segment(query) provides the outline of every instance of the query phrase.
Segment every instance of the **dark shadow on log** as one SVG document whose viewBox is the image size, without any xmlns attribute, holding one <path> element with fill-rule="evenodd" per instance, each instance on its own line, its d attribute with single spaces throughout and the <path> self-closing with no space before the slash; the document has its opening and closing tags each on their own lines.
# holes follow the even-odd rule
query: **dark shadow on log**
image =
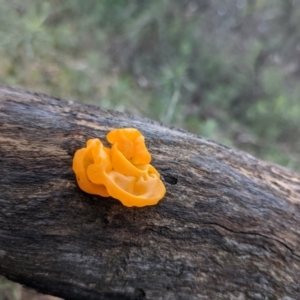
<svg viewBox="0 0 300 300">
<path fill-rule="evenodd" d="M 11 279 L 46 293 L 69 299 L 291 299 L 300 299 L 300 175 L 289 170 L 259 160 L 243 152 L 231 149 L 183 131 L 167 128 L 148 120 L 136 118 L 116 112 L 105 111 L 95 107 L 66 102 L 43 95 L 0 86 L 0 273 Z M 104 141 L 107 131 L 119 127 L 135 127 L 142 131 L 153 158 L 153 165 L 161 172 L 167 188 L 167 195 L 157 206 L 141 208 L 126 208 L 117 200 L 90 195 L 83 192 L 78 188 L 71 167 L 74 152 L 85 145 L 87 139 L 97 137 Z"/>
</svg>

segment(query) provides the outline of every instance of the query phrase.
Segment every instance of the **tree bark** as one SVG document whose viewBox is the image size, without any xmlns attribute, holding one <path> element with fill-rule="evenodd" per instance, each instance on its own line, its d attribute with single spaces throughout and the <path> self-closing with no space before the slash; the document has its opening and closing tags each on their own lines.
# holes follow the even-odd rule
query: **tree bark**
<svg viewBox="0 0 300 300">
<path fill-rule="evenodd" d="M 44 95 L 2 86 L 0 92 L 0 274 L 42 292 L 68 299 L 291 299 L 300 299 L 300 174 L 257 159 L 246 153 L 226 147 L 184 131 L 165 127 L 155 122 L 93 107 L 60 100 Z M 166 197 L 155 206 L 140 208 L 126 208 L 118 200 L 86 194 L 78 188 L 72 168 L 72 159 L 76 150 L 84 146 L 87 139 L 97 137 L 104 141 L 108 130 L 122 127 L 135 127 L 145 135 L 146 143 L 153 158 L 152 163 L 162 175 L 167 191 Z"/>
</svg>

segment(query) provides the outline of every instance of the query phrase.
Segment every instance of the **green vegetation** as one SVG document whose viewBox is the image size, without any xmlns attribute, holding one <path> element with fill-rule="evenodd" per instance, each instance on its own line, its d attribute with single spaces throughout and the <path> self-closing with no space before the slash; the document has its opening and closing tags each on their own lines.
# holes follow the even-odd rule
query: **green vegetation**
<svg viewBox="0 0 300 300">
<path fill-rule="evenodd" d="M 32 0 L 0 0 L 0 83 L 19 86 L 65 98 L 98 105 L 104 108 L 114 109 L 156 119 L 169 125 L 175 125 L 225 144 L 242 149 L 262 158 L 300 171 L 300 59 L 300 2 L 287 0 L 159 0 L 155 1 L 135 0 L 128 1 L 120 0 L 109 1 L 55 0 L 48 1 Z"/>
<path fill-rule="evenodd" d="M 9 281 L 0 275 L 0 299 L 3 300 L 21 300 L 20 296 L 21 296 L 20 290 L 20 286 L 10 281 Z"/>
</svg>

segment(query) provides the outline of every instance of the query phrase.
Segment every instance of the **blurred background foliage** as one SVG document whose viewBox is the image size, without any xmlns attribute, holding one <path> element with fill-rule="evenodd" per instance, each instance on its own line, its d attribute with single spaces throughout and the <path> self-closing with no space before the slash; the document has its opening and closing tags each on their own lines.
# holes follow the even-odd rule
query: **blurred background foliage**
<svg viewBox="0 0 300 300">
<path fill-rule="evenodd" d="M 18 86 L 64 98 L 97 105 L 106 109 L 113 109 L 158 120 L 168 125 L 174 125 L 230 146 L 242 149 L 264 159 L 300 171 L 300 0 L 116 0 L 86 1 L 78 0 L 0 0 L 0 83 L 14 86 Z M 10 299 L 17 299 L 13 293 Z"/>
<path fill-rule="evenodd" d="M 98 105 L 104 108 L 118 110 L 152 118 L 169 125 L 175 125 L 225 144 L 245 150 L 263 159 L 277 163 L 299 171 L 300 167 L 300 14 L 300 0 L 158 0 L 154 1 L 138 0 L 104 0 L 100 1 L 62 0 L 41 1 L 37 0 L 0 0 L 0 81 L 4 84 L 23 87 L 60 97 Z"/>
</svg>

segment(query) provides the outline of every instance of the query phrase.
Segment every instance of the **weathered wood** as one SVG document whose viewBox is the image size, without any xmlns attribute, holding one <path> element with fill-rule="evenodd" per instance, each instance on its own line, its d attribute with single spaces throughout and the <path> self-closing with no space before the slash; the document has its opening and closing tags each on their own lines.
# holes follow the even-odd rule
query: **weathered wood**
<svg viewBox="0 0 300 300">
<path fill-rule="evenodd" d="M 148 120 L 135 118 L 120 113 L 58 100 L 48 96 L 0 86 L 0 273 L 11 279 L 46 293 L 70 299 L 300 299 L 300 175 L 278 166 L 261 161 L 243 152 L 231 149 L 183 131 L 167 128 Z M 78 188 L 71 168 L 73 153 L 85 144 L 86 139 L 97 137 L 104 141 L 107 131 L 119 127 L 135 127 L 142 131 L 153 158 L 153 165 L 160 171 L 167 186 L 167 195 L 157 206 L 141 208 L 126 208 L 116 200 L 86 194 Z"/>
</svg>

